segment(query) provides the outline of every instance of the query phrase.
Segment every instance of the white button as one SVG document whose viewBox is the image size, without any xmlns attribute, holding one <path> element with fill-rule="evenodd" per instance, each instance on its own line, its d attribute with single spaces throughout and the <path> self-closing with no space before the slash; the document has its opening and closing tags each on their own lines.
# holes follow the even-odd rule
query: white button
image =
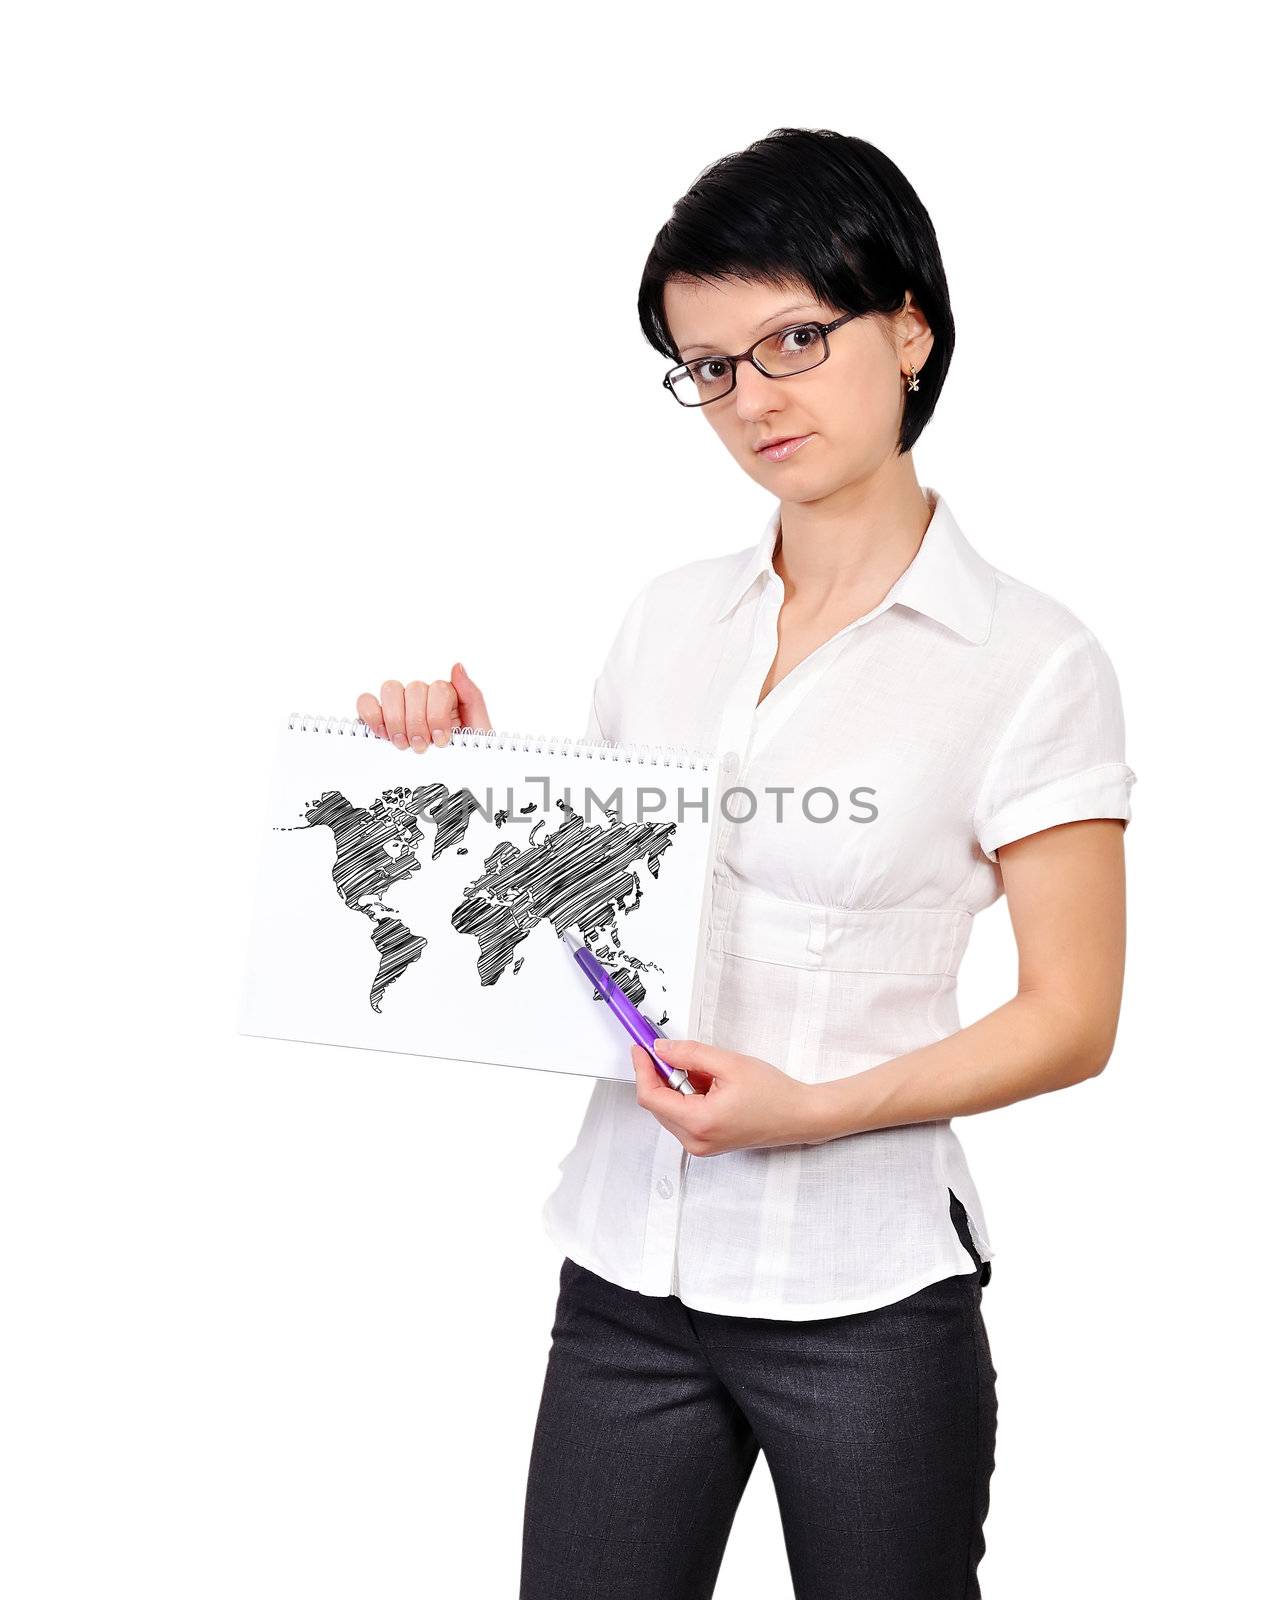
<svg viewBox="0 0 1288 1600">
<path fill-rule="evenodd" d="M 656 1185 L 657 1193 L 664 1199 L 669 1199 L 675 1190 L 669 1178 L 663 1177 Z"/>
</svg>

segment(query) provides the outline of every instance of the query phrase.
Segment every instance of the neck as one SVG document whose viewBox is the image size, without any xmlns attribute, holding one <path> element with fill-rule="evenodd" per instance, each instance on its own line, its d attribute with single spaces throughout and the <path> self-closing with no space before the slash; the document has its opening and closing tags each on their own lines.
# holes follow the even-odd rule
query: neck
<svg viewBox="0 0 1288 1600">
<path fill-rule="evenodd" d="M 910 458 L 905 457 L 906 469 L 884 480 L 879 477 L 848 485 L 821 501 L 781 503 L 779 542 L 772 562 L 784 585 L 784 603 L 793 602 L 798 615 L 868 607 L 877 604 L 915 557 L 934 511 L 928 496 L 917 483 Z"/>
</svg>

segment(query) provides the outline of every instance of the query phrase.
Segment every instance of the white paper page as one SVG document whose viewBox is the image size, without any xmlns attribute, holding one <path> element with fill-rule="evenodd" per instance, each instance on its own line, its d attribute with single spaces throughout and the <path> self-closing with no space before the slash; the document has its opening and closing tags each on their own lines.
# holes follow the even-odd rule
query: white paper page
<svg viewBox="0 0 1288 1600">
<path fill-rule="evenodd" d="M 612 747 L 457 733 L 451 746 L 417 755 L 360 734 L 348 719 L 331 722 L 334 732 L 282 727 L 265 823 L 239 1024 L 242 1033 L 631 1080 L 630 1040 L 556 933 L 555 921 L 607 906 L 609 915 L 592 947 L 620 985 L 639 984 L 634 1003 L 662 1032 L 684 1038 L 689 1032 L 716 797 L 715 771 L 699 766 L 623 758 Z M 468 812 L 466 791 L 485 809 Z"/>
</svg>

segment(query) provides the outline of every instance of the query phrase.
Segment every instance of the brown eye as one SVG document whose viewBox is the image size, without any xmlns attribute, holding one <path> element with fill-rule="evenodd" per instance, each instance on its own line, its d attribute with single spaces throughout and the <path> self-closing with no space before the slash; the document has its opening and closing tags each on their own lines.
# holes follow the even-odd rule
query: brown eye
<svg viewBox="0 0 1288 1600">
<path fill-rule="evenodd" d="M 782 337 L 785 350 L 792 353 L 808 350 L 819 341 L 819 330 L 812 326 L 802 326 L 787 330 Z"/>
</svg>

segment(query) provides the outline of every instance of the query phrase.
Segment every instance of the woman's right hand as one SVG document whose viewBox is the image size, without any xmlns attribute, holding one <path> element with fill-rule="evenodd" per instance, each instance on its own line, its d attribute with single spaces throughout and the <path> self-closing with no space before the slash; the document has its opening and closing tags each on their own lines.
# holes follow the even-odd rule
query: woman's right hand
<svg viewBox="0 0 1288 1600">
<path fill-rule="evenodd" d="M 379 696 L 368 693 L 358 696 L 357 709 L 361 720 L 379 737 L 386 738 L 398 748 L 424 752 L 430 744 L 447 745 L 451 732 L 463 726 L 493 730 L 482 692 L 458 661 L 453 667 L 450 680 L 412 681 L 404 686 L 398 679 L 383 682 Z"/>
</svg>

